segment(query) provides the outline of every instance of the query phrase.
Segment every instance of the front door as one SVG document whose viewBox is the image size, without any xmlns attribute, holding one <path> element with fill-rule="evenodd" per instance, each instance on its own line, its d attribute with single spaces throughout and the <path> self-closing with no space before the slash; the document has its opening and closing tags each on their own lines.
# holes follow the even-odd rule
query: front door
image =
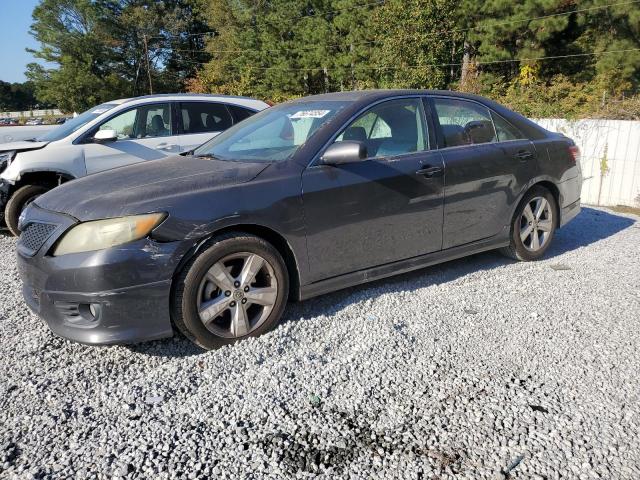
<svg viewBox="0 0 640 480">
<path fill-rule="evenodd" d="M 443 162 L 439 151 L 429 149 L 429 137 L 422 103 L 419 98 L 403 98 L 380 103 L 361 115 L 339 135 L 335 141 L 352 140 L 364 142 L 367 147 L 368 159 L 359 162 L 334 166 L 314 165 L 303 172 L 303 199 L 307 228 L 307 239 L 311 276 L 314 281 L 440 250 L 442 241 L 443 187 Z"/>
<path fill-rule="evenodd" d="M 510 228 L 511 212 L 514 202 L 518 198 L 529 179 L 533 177 L 536 167 L 536 152 L 532 143 L 513 126 L 483 105 L 472 101 L 455 98 L 434 97 L 432 101 L 440 134 L 441 152 L 444 158 L 446 174 L 444 208 L 443 249 L 462 245 L 489 238 L 505 232 Z"/>
<path fill-rule="evenodd" d="M 177 136 L 173 135 L 173 126 L 170 103 L 155 103 L 135 107 L 111 117 L 98 126 L 96 130 L 114 130 L 118 137 L 116 141 L 101 143 L 85 143 L 84 148 L 85 163 L 88 174 L 143 161 L 163 158 L 180 152 Z M 94 136 L 95 131 L 88 135 Z"/>
</svg>

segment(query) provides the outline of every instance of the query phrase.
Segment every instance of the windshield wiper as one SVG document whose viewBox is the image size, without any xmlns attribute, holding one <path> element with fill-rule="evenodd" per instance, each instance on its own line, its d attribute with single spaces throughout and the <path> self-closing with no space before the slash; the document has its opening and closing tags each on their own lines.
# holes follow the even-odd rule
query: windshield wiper
<svg viewBox="0 0 640 480">
<path fill-rule="evenodd" d="M 194 155 L 195 157 L 200 158 L 205 158 L 215 160 L 225 160 L 212 154 L 200 154 L 198 155 Z"/>
</svg>

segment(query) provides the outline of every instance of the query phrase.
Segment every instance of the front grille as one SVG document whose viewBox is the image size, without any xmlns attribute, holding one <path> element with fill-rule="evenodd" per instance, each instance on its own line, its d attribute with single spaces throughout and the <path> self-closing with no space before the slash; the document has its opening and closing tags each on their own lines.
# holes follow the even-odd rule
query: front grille
<svg viewBox="0 0 640 480">
<path fill-rule="evenodd" d="M 56 225 L 44 223 L 30 223 L 21 234 L 20 239 L 20 245 L 24 248 L 34 253 L 40 249 L 57 227 Z"/>
</svg>

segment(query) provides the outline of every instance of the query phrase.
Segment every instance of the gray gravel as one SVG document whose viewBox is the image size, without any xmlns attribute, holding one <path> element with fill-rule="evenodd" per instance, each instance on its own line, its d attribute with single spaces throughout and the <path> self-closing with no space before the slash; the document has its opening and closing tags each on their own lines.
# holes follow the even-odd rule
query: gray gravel
<svg viewBox="0 0 640 480">
<path fill-rule="evenodd" d="M 0 276 L 0 478 L 298 478 L 639 479 L 640 466 L 640 223 L 636 217 L 587 208 L 574 222 L 560 232 L 546 260 L 535 263 L 513 263 L 492 252 L 289 306 L 284 324 L 268 335 L 205 354 L 181 338 L 129 347 L 86 347 L 54 337 L 21 301 L 11 238 L 0 236 L 0 253 L 4 266 Z"/>
</svg>

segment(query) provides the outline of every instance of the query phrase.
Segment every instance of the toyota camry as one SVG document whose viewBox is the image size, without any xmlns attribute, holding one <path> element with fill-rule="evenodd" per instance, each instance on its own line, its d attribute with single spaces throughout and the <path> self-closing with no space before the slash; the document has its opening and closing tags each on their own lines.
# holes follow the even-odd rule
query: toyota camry
<svg viewBox="0 0 640 480">
<path fill-rule="evenodd" d="M 265 110 L 241 122 L 196 149 L 174 157 L 122 167 L 73 181 L 35 199 L 22 214 L 19 225 L 18 259 L 25 301 L 57 335 L 88 344 L 129 343 L 172 336 L 176 328 L 203 348 L 213 348 L 268 331 L 279 322 L 288 300 L 303 300 L 324 293 L 496 248 L 516 260 L 531 261 L 541 258 L 553 240 L 555 232 L 579 213 L 581 184 L 580 152 L 571 139 L 544 129 L 520 115 L 482 97 L 443 91 L 388 90 L 335 93 L 297 99 Z"/>
</svg>

